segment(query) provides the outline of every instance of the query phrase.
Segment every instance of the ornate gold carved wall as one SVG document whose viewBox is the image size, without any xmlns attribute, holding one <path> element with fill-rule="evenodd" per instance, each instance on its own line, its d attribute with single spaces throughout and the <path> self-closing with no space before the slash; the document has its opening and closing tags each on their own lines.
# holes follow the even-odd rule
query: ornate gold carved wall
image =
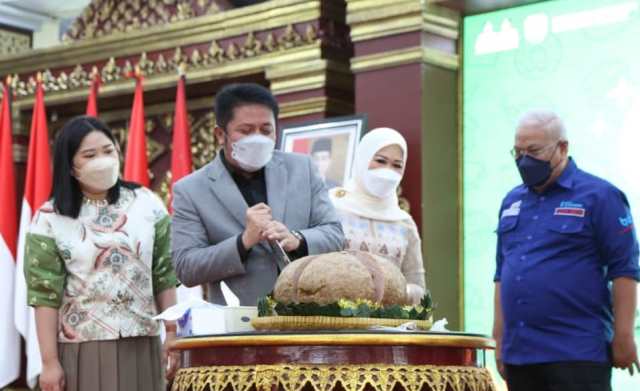
<svg viewBox="0 0 640 391">
<path fill-rule="evenodd" d="M 214 0 L 179 0 L 135 1 L 94 0 L 75 23 L 64 45 L 0 60 L 0 77 L 12 75 L 14 122 L 18 143 L 27 141 L 37 73 L 41 73 L 51 133 L 53 137 L 70 117 L 84 113 L 89 84 L 95 71 L 102 81 L 98 104 L 101 119 L 114 129 L 124 150 L 135 81 L 128 77 L 137 67 L 144 76 L 145 106 L 150 164 L 154 176 L 152 187 L 157 190 L 165 187 L 167 170 L 170 165 L 171 126 L 178 69 L 182 65 L 186 67 L 187 97 L 194 141 L 194 164 L 196 168 L 211 160 L 216 148 L 213 132 L 215 122 L 212 117 L 213 97 L 222 84 L 238 81 L 254 81 L 270 87 L 281 103 L 281 119 L 302 121 L 312 116 L 322 118 L 327 115 L 349 114 L 353 112 L 353 82 L 349 64 L 352 50 L 346 22 L 346 2 L 342 0 L 273 0 L 239 9 L 221 10 Z"/>
<path fill-rule="evenodd" d="M 0 58 L 3 56 L 21 53 L 27 51 L 31 48 L 32 38 L 30 32 L 21 32 L 0 27 Z"/>
<path fill-rule="evenodd" d="M 155 53 L 152 57 L 143 51 L 137 55 L 118 59 L 111 56 L 101 68 L 95 67 L 96 71 L 100 74 L 103 85 L 126 79 L 137 67 L 145 77 L 167 75 L 174 76 L 180 64 L 185 64 L 192 70 L 217 67 L 221 65 L 245 59 L 258 57 L 272 53 L 276 54 L 304 46 L 312 46 L 318 43 L 317 29 L 311 24 L 304 26 L 304 33 L 299 33 L 297 28 L 290 24 L 279 31 L 270 31 L 257 34 L 251 31 L 243 37 L 227 41 L 221 44 L 217 40 L 213 40 L 206 46 L 206 50 L 201 50 L 202 46 L 192 47 L 187 51 L 178 45 L 167 58 L 163 52 Z M 90 84 L 92 71 L 81 64 L 75 64 L 71 73 L 61 70 L 55 74 L 49 69 L 44 69 L 42 73 L 43 86 L 45 91 L 67 91 L 77 89 L 85 89 Z M 33 95 L 36 84 L 36 79 L 35 75 L 26 76 L 15 73 L 12 79 L 12 87 L 16 95 L 21 96 Z"/>
<path fill-rule="evenodd" d="M 66 42 L 78 40 L 95 38 L 108 35 L 125 33 L 150 27 L 188 19 L 195 17 L 218 12 L 219 8 L 214 0 L 93 0 L 84 10 L 80 17 L 74 22 L 62 38 Z"/>
</svg>

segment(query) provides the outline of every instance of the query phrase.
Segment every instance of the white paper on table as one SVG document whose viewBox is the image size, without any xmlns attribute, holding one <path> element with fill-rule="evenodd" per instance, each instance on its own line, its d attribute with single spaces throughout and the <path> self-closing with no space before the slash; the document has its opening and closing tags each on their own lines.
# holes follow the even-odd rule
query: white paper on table
<svg viewBox="0 0 640 391">
<path fill-rule="evenodd" d="M 432 326 L 430 330 L 430 331 L 437 332 L 448 332 L 451 331 L 447 329 L 446 326 L 448 323 L 447 319 L 443 318 L 435 322 Z"/>
<path fill-rule="evenodd" d="M 174 321 L 182 317 L 185 312 L 192 308 L 201 307 L 216 306 L 201 299 L 195 298 L 191 298 L 187 300 L 176 304 L 166 309 L 161 313 L 152 318 L 155 320 L 163 320 Z"/>
<path fill-rule="evenodd" d="M 414 321 L 408 321 L 408 322 L 398 325 L 400 326 L 394 327 L 375 325 L 369 327 L 369 330 L 388 331 L 399 331 L 408 332 L 419 331 L 417 327 L 417 323 Z"/>
<path fill-rule="evenodd" d="M 221 290 L 225 300 L 228 307 L 239 307 L 240 305 L 240 301 L 238 297 L 234 294 L 224 281 L 220 281 L 220 284 Z"/>
</svg>

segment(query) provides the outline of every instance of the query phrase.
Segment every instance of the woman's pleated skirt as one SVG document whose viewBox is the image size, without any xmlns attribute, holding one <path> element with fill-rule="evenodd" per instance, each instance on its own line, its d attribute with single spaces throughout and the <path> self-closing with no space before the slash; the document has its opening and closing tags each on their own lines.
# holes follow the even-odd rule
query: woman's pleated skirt
<svg viewBox="0 0 640 391">
<path fill-rule="evenodd" d="M 94 341 L 78 343 L 59 343 L 59 351 L 60 361 L 65 374 L 66 391 L 165 391 L 164 371 L 161 364 L 161 343 L 159 337 L 136 337 L 107 341 Z"/>
</svg>

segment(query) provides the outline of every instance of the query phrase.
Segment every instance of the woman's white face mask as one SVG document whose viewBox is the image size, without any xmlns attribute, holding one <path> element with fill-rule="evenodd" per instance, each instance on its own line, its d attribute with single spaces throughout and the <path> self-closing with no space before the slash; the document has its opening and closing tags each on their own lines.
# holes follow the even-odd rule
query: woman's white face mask
<svg viewBox="0 0 640 391">
<path fill-rule="evenodd" d="M 392 169 L 384 168 L 379 168 L 377 169 L 370 169 L 366 171 L 362 179 L 365 189 L 373 196 L 379 198 L 386 198 L 394 194 L 402 178 L 402 175 Z"/>
<path fill-rule="evenodd" d="M 263 135 L 258 134 L 254 134 L 242 138 L 232 144 L 232 157 L 242 169 L 248 172 L 254 172 L 263 168 L 271 160 L 275 146 L 275 142 L 273 139 Z"/>
<path fill-rule="evenodd" d="M 115 157 L 105 156 L 92 159 L 88 161 L 80 168 L 75 170 L 77 180 L 86 187 L 95 191 L 107 191 L 115 185 L 118 179 L 119 173 L 119 160 Z"/>
</svg>

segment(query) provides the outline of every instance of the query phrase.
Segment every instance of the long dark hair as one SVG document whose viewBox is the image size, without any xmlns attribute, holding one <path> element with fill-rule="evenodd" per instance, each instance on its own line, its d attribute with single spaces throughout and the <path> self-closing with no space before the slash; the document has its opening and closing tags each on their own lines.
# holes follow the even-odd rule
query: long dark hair
<svg viewBox="0 0 640 391">
<path fill-rule="evenodd" d="M 90 133 L 94 131 L 100 131 L 110 139 L 117 148 L 118 144 L 110 129 L 102 122 L 95 117 L 87 116 L 78 116 L 67 122 L 60 131 L 55 143 L 54 159 L 53 182 L 51 198 L 55 209 L 59 214 L 73 218 L 78 217 L 82 203 L 83 195 L 77 180 L 72 174 L 73 166 L 73 159 L 83 139 Z M 140 187 L 140 185 L 118 179 L 115 185 L 108 190 L 107 197 L 108 204 L 113 204 L 118 201 L 121 187 L 132 189 Z"/>
</svg>

